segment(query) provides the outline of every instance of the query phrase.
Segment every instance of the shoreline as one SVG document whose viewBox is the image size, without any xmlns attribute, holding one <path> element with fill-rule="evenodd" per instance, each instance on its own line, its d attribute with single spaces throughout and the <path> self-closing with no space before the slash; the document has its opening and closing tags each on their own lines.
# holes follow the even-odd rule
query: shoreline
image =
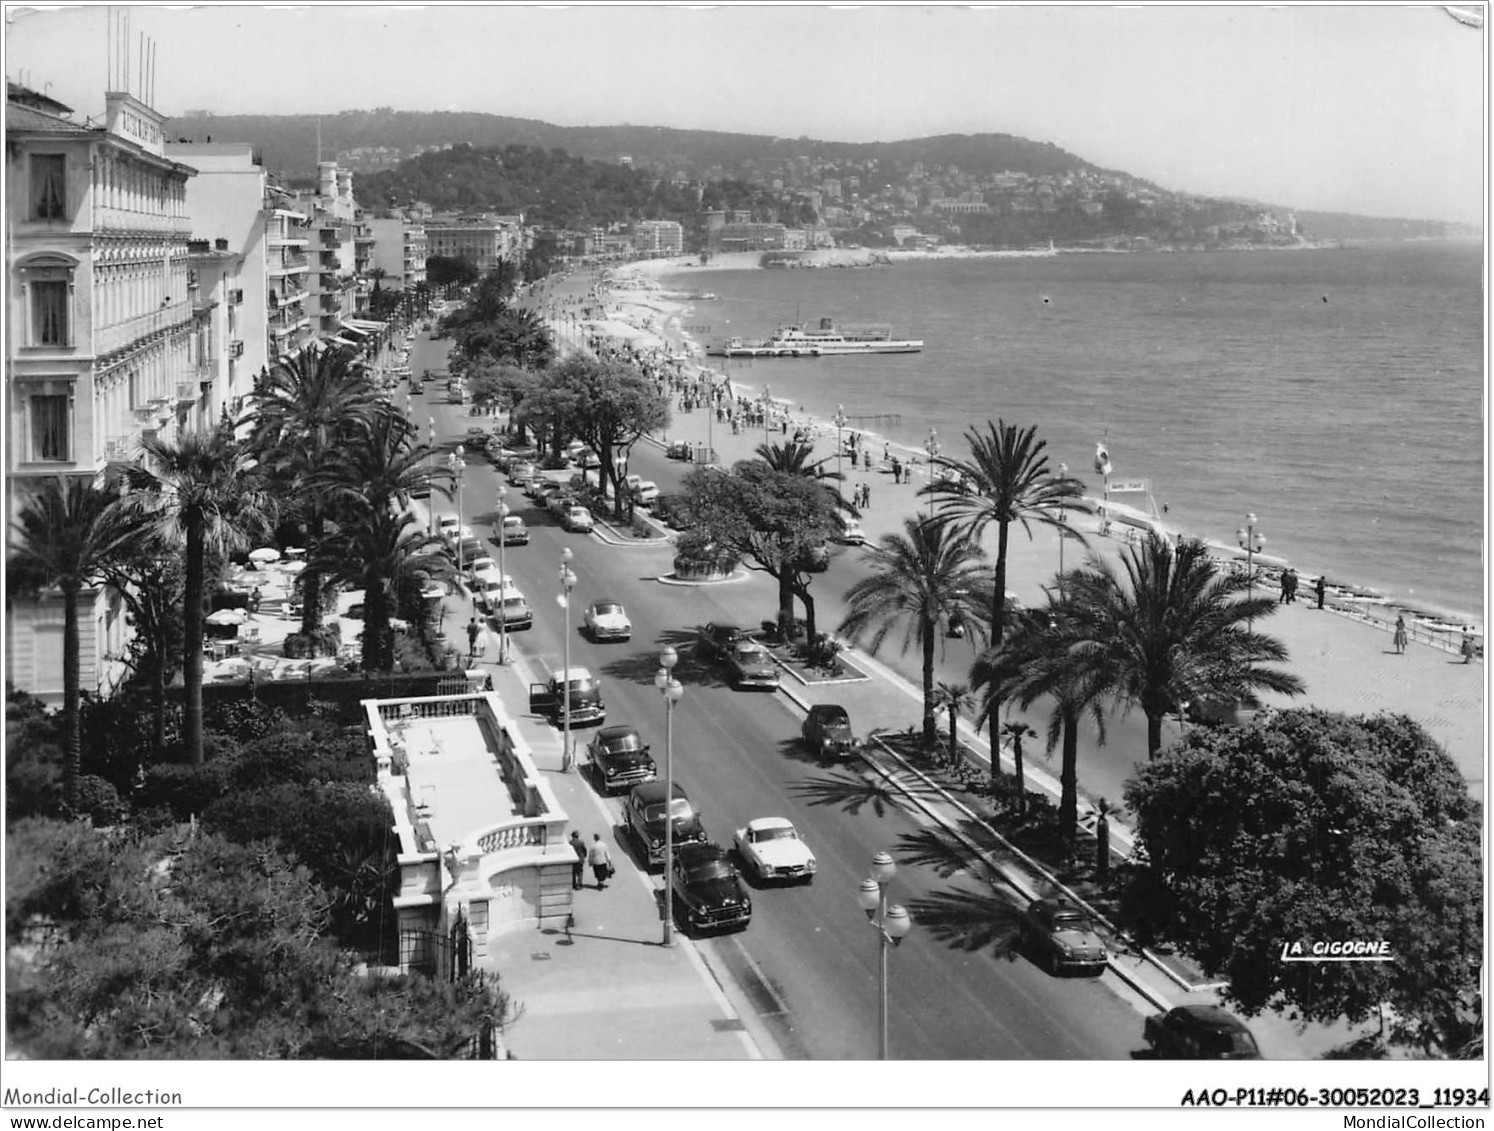
<svg viewBox="0 0 1494 1131">
<path fill-rule="evenodd" d="M 677 273 L 678 260 L 644 260 L 601 271 L 597 288 L 606 317 L 587 323 L 594 333 L 629 341 L 635 351 L 656 365 L 672 366 L 716 383 L 725 382 L 734 401 L 758 402 L 763 390 L 714 366 L 682 322 L 700 296 L 676 288 L 677 278 L 665 285 L 661 275 Z M 1335 603 L 1352 607 L 1368 620 L 1389 623 L 1400 613 L 1431 634 L 1448 633 L 1453 644 L 1466 626 L 1481 643 L 1484 635 L 1482 615 L 1434 602 L 1392 598 L 1371 588 L 1329 578 L 1328 592 Z M 928 453 L 865 427 L 843 431 L 859 433 L 867 451 L 880 445 L 920 478 L 927 476 Z M 833 457 L 836 428 L 834 422 L 803 411 L 786 398 L 771 397 L 777 412 L 789 420 L 789 430 L 805 427 L 814 443 L 826 438 Z M 1312 583 L 1322 572 L 1288 558 L 1275 555 L 1259 555 L 1257 567 L 1264 585 L 1274 585 L 1282 570 L 1291 565 L 1299 574 L 1299 594 L 1310 594 Z M 1112 501 L 1112 511 L 1153 525 L 1171 539 L 1196 536 L 1159 518 Z M 1037 252 L 994 251 L 955 255 L 905 253 L 910 259 L 1047 257 L 1067 252 L 1042 250 Z M 1226 564 L 1245 561 L 1246 553 L 1238 547 L 1208 539 L 1201 539 L 1215 558 Z M 719 257 L 752 263 L 711 264 L 694 270 L 758 269 L 759 252 L 739 252 Z M 1098 505 L 1099 497 L 1085 496 Z M 873 471 L 885 466 L 878 460 Z"/>
</svg>

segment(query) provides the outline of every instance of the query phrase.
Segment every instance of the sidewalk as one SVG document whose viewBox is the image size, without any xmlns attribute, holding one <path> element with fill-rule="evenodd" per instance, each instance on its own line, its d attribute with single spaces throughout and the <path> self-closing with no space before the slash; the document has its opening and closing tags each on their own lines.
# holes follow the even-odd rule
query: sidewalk
<svg viewBox="0 0 1494 1131">
<path fill-rule="evenodd" d="M 505 1034 L 505 1045 L 521 1060 L 649 1060 L 762 1059 L 765 1054 L 707 968 L 691 940 L 676 930 L 674 947 L 664 948 L 656 880 L 636 870 L 614 817 L 579 771 L 561 772 L 562 746 L 558 732 L 527 712 L 530 670 L 510 642 L 511 664 L 497 665 L 498 635 L 489 628 L 484 637 L 485 657 L 478 666 L 491 673 L 495 690 L 512 709 L 522 736 L 571 821 L 589 846 L 598 832 L 610 849 L 617 872 L 600 892 L 588 867 L 568 929 L 525 930 L 511 934 L 490 950 L 503 988 L 525 1012 Z"/>
</svg>

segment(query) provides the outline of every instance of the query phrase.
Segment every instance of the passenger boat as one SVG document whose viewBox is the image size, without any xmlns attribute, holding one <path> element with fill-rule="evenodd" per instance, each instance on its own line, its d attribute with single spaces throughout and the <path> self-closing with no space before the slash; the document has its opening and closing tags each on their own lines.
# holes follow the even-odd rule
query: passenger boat
<svg viewBox="0 0 1494 1131">
<path fill-rule="evenodd" d="M 826 355 L 899 353 L 920 352 L 923 346 L 922 339 L 894 339 L 890 325 L 877 323 L 837 325 L 829 318 L 822 318 L 817 328 L 804 328 L 797 326 L 780 327 L 770 338 L 755 340 L 734 338 L 708 346 L 706 353 L 712 356 L 737 357 L 812 357 Z"/>
</svg>

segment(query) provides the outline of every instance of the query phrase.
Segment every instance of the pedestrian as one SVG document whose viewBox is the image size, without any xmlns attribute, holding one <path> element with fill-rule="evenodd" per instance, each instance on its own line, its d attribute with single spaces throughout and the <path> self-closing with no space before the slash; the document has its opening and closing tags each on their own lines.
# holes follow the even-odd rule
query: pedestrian
<svg viewBox="0 0 1494 1131">
<path fill-rule="evenodd" d="M 884 447 L 883 462 L 890 462 L 890 443 L 884 441 Z"/>
<path fill-rule="evenodd" d="M 1280 590 L 1279 595 L 1279 603 L 1284 604 L 1289 603 L 1290 581 L 1290 570 L 1283 570 L 1280 576 L 1279 581 Z"/>
<path fill-rule="evenodd" d="M 863 501 L 862 503 L 863 509 L 869 508 L 870 500 L 870 489 L 869 484 L 863 484 L 862 489 Z"/>
<path fill-rule="evenodd" d="M 1460 652 L 1463 658 L 1463 663 L 1466 664 L 1470 663 L 1475 653 L 1475 645 L 1473 636 L 1471 630 L 1465 627 L 1462 633 L 1462 637 L 1460 645 Z"/>
<path fill-rule="evenodd" d="M 1298 581 L 1298 577 L 1294 568 L 1289 567 L 1285 572 L 1284 579 L 1286 587 L 1286 603 L 1290 604 L 1295 603 Z"/>
<path fill-rule="evenodd" d="M 257 615 L 261 606 L 262 594 L 260 587 L 256 586 L 252 591 L 248 599 L 248 611 L 250 615 Z"/>
<path fill-rule="evenodd" d="M 1316 599 L 1316 606 L 1321 611 L 1324 607 L 1326 588 L 1326 580 L 1325 575 L 1320 575 L 1316 581 L 1314 587 Z"/>
<path fill-rule="evenodd" d="M 1403 654 L 1407 643 L 1407 633 L 1404 615 L 1399 613 L 1395 622 L 1393 638 L 1393 643 L 1397 654 Z"/>
<path fill-rule="evenodd" d="M 594 840 L 587 857 L 592 867 L 598 890 L 605 890 L 605 886 L 613 871 L 610 854 L 607 846 L 603 843 L 599 834 L 594 834 Z"/>
<path fill-rule="evenodd" d="M 572 830 L 569 843 L 576 857 L 572 864 L 572 890 L 581 890 L 583 886 L 584 869 L 588 858 L 588 851 L 578 831 Z"/>
<path fill-rule="evenodd" d="M 475 660 L 478 652 L 478 640 L 481 629 L 475 614 L 468 623 L 466 630 L 469 641 L 469 663 Z"/>
</svg>

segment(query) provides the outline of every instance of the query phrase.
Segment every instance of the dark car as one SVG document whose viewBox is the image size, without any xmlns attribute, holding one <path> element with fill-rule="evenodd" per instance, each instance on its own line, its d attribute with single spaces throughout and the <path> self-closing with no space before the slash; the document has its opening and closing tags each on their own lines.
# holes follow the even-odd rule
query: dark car
<svg viewBox="0 0 1494 1131">
<path fill-rule="evenodd" d="M 1038 899 L 1029 904 L 1019 921 L 1019 939 L 1022 946 L 1036 961 L 1041 961 L 1055 977 L 1066 970 L 1076 969 L 1096 974 L 1101 973 L 1107 966 L 1107 949 L 1087 915 L 1080 907 L 1065 899 Z"/>
<path fill-rule="evenodd" d="M 1251 1032 L 1238 1018 L 1216 1005 L 1201 1004 L 1179 1006 L 1167 1012 L 1148 1017 L 1144 1024 L 1144 1038 L 1154 1049 L 1156 1056 L 1168 1059 L 1263 1059 Z"/>
<path fill-rule="evenodd" d="M 691 929 L 698 931 L 744 929 L 751 919 L 751 902 L 749 894 L 723 848 L 711 842 L 685 844 L 675 850 L 670 881 L 677 911 Z"/>
<path fill-rule="evenodd" d="M 697 651 L 702 659 L 713 662 L 724 660 L 738 643 L 746 638 L 743 630 L 736 624 L 711 622 L 699 629 Z"/>
<path fill-rule="evenodd" d="M 605 707 L 596 678 L 585 668 L 573 667 L 568 670 L 570 680 L 566 679 L 567 669 L 557 670 L 546 683 L 530 683 L 530 709 L 532 713 L 545 715 L 553 725 L 562 726 L 565 716 L 565 697 L 569 696 L 571 726 L 593 723 L 600 724 L 605 721 Z"/>
<path fill-rule="evenodd" d="M 631 834 L 645 851 L 650 865 L 662 862 L 664 853 L 665 819 L 665 788 L 662 782 L 656 781 L 636 786 L 632 791 L 624 807 L 624 820 Z M 670 812 L 673 830 L 672 838 L 676 847 L 688 843 L 706 841 L 706 836 L 698 814 L 682 787 L 676 783 L 673 790 Z"/>
<path fill-rule="evenodd" d="M 801 728 L 801 736 L 805 744 L 816 753 L 822 762 L 850 756 L 855 750 L 855 743 L 848 714 L 842 706 L 831 704 L 818 704 L 811 706 Z"/>
<path fill-rule="evenodd" d="M 669 444 L 666 450 L 666 457 L 672 460 L 678 460 L 689 461 L 693 459 L 693 450 L 691 444 L 686 441 L 676 441 Z"/>
<path fill-rule="evenodd" d="M 635 727 L 627 726 L 602 727 L 587 748 L 588 754 L 604 792 L 611 793 L 656 780 L 657 775 L 656 765 L 650 754 L 650 747 L 641 738 Z"/>
<path fill-rule="evenodd" d="M 729 681 L 736 689 L 755 688 L 774 690 L 779 687 L 779 671 L 767 648 L 752 639 L 743 639 L 736 642 L 726 655 L 725 662 Z"/>
</svg>

